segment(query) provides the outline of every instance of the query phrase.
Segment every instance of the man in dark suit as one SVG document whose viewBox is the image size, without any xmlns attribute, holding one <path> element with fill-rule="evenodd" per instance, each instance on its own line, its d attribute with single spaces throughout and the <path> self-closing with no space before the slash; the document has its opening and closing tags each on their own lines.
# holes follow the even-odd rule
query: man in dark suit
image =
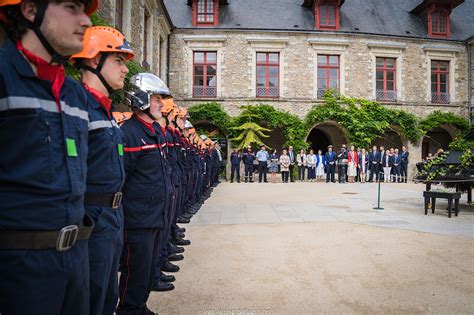
<svg viewBox="0 0 474 315">
<path fill-rule="evenodd" d="M 408 173 L 407 174 L 408 166 L 408 162 L 409 152 L 408 152 L 406 147 L 404 146 L 402 146 L 402 152 L 400 153 L 401 159 L 401 174 L 402 182 L 403 182 L 407 183 Z"/>
<path fill-rule="evenodd" d="M 395 149 L 395 153 L 392 157 L 392 167 L 394 171 L 393 174 L 394 172 L 393 182 L 398 182 L 398 183 L 402 182 L 401 173 L 401 157 L 399 154 L 399 150 L 397 149 Z"/>
<path fill-rule="evenodd" d="M 295 161 L 295 156 L 292 145 L 291 147 L 290 145 L 288 152 L 288 155 L 290 159 L 289 173 L 290 181 L 290 182 L 294 182 L 293 173 Z"/>
<path fill-rule="evenodd" d="M 325 156 L 326 176 L 326 183 L 328 183 L 331 179 L 331 182 L 335 183 L 335 172 L 337 156 L 335 152 L 333 152 L 333 148 L 331 144 L 328 147 L 328 152 L 326 152 Z"/>
<path fill-rule="evenodd" d="M 341 146 L 341 150 L 337 156 L 338 172 L 338 182 L 341 183 L 346 183 L 347 162 L 348 157 L 345 145 Z"/>
<path fill-rule="evenodd" d="M 370 173 L 369 178 L 369 182 L 372 182 L 374 174 L 375 174 L 375 176 L 376 182 L 379 178 L 379 168 L 380 154 L 377 149 L 377 146 L 373 146 L 372 152 L 369 155 L 369 159 L 368 157 L 369 163 L 369 169 Z"/>
</svg>

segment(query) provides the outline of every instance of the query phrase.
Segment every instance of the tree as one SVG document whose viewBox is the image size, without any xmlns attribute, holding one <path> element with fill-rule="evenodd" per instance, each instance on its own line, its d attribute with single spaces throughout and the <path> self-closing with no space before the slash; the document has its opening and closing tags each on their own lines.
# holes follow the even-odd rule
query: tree
<svg viewBox="0 0 474 315">
<path fill-rule="evenodd" d="M 230 139 L 233 141 L 239 142 L 239 145 L 237 147 L 239 150 L 245 148 L 249 145 L 256 144 L 259 146 L 265 145 L 267 147 L 260 138 L 266 138 L 270 137 L 263 132 L 269 132 L 272 130 L 264 128 L 253 122 L 247 122 L 239 126 L 230 128 L 234 130 L 240 131 L 240 133 L 237 137 Z"/>
</svg>

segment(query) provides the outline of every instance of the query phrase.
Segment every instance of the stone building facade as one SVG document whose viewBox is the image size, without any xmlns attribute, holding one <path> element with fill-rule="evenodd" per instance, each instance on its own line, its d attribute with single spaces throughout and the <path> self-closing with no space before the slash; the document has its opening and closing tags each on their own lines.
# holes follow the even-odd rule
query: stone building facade
<svg viewBox="0 0 474 315">
<path fill-rule="evenodd" d="M 172 23 L 165 6 L 162 0 L 102 0 L 98 13 L 103 18 L 111 25 L 122 31 L 133 47 L 135 54 L 135 59 L 139 64 L 160 77 L 166 82 L 168 81 L 168 52 L 169 40 L 172 28 Z"/>
<path fill-rule="evenodd" d="M 472 95 L 472 46 L 474 2 L 459 0 L 385 0 L 262 0 L 258 1 L 242 0 L 164 0 L 174 25 L 170 45 L 170 87 L 178 104 L 188 107 L 208 101 L 217 101 L 232 116 L 239 115 L 242 105 L 255 104 L 268 104 L 304 118 L 312 107 L 322 103 L 321 96 L 328 85 L 324 86 L 324 75 L 319 74 L 318 57 L 337 56 L 337 89 L 340 94 L 377 101 L 390 108 L 403 109 L 423 118 L 435 111 L 450 112 L 468 118 Z M 391 130 L 379 141 L 397 146 L 406 145 L 410 149 L 413 163 L 422 159 L 428 152 L 447 145 L 457 133 L 453 126 L 442 126 L 418 143 L 411 143 Z M 264 88 L 259 80 L 269 82 L 271 67 L 267 65 L 266 80 L 259 76 L 262 71 L 258 64 L 262 54 L 276 53 L 278 73 L 272 78 L 278 87 L 277 97 L 261 97 Z M 319 141 L 311 137 L 327 137 L 326 141 L 337 146 L 347 141 L 343 131 L 335 122 L 326 122 L 314 127 L 318 132 L 308 134 L 308 142 Z M 212 78 L 206 82 L 206 74 L 195 72 L 202 56 L 211 56 Z M 382 91 L 380 60 L 393 61 L 392 81 L 388 82 L 388 74 L 384 74 Z M 209 63 L 204 62 L 204 68 L 209 69 Z M 389 83 L 396 86 L 387 90 Z"/>
</svg>

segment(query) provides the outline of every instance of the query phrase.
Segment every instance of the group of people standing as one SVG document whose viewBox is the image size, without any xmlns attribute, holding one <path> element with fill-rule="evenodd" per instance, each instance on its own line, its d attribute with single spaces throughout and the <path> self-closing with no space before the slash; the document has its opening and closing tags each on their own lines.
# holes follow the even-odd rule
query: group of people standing
<svg viewBox="0 0 474 315">
<path fill-rule="evenodd" d="M 339 183 L 353 183 L 357 181 L 362 183 L 380 180 L 386 182 L 407 182 L 408 158 L 409 154 L 406 147 L 402 147 L 401 152 L 397 149 L 392 148 L 385 150 L 383 146 L 375 146 L 367 152 L 364 148 L 355 150 L 355 146 L 351 145 L 349 151 L 344 143 L 339 152 L 335 152 L 332 145 L 328 146 L 325 154 L 319 149 L 316 155 L 312 148 L 307 154 L 304 148 L 296 155 L 292 146 L 287 149 L 283 149 L 280 156 L 274 149 L 270 154 L 263 145 L 255 155 L 250 145 L 245 152 L 241 153 L 235 148 L 231 154 L 231 182 L 236 178 L 240 183 L 240 163 L 244 162 L 245 175 L 244 182 L 253 182 L 253 175 L 256 161 L 258 164 L 259 182 L 267 182 L 267 172 L 271 172 L 271 182 L 276 182 L 276 175 L 280 169 L 283 183 L 294 182 L 293 174 L 296 166 L 299 181 L 307 180 L 311 182 L 316 181 L 336 182 L 336 168 Z"/>
<path fill-rule="evenodd" d="M 116 29 L 104 26 L 92 27 L 89 16 L 97 10 L 100 1 L 87 0 L 77 1 L 0 0 L 0 25 L 7 37 L 0 47 L 0 194 L 0 314 L 154 314 L 146 305 L 151 291 L 173 290 L 174 273 L 179 271 L 179 266 L 172 263 L 183 259 L 184 246 L 191 245 L 179 223 L 188 223 L 217 185 L 221 159 L 218 145 L 206 137 L 200 138 L 189 121 L 187 110 L 176 105 L 166 84 L 153 73 L 139 73 L 131 77 L 132 89 L 126 92 L 132 115 L 114 114 L 111 93 L 123 89 L 128 69 L 125 63 L 135 55 L 126 38 Z M 68 60 L 72 61 L 81 74 L 80 83 L 66 76 L 63 62 Z"/>
</svg>

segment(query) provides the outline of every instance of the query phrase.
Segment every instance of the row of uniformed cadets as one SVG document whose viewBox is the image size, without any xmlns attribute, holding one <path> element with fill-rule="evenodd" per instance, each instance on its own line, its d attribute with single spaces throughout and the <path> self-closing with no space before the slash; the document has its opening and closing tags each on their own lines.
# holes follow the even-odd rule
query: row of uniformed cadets
<svg viewBox="0 0 474 315">
<path fill-rule="evenodd" d="M 107 27 L 91 27 L 89 16 L 99 7 L 99 1 L 0 0 L 0 22 L 8 37 L 0 49 L 0 246 L 0 314 L 114 314 L 154 314 L 145 306 L 151 290 L 169 290 L 174 277 L 165 275 L 161 271 L 177 271 L 178 267 L 169 261 L 183 259 L 176 254 L 185 250 L 177 245 L 189 244 L 177 222 L 187 222 L 209 195 L 211 185 L 205 161 L 211 154 L 212 145 L 197 138 L 191 124 L 186 125 L 186 110 L 175 106 L 168 89 L 158 77 L 144 73 L 131 78 L 135 89 L 128 94 L 134 114 L 120 129 L 112 114 L 111 92 L 122 88 L 128 71 L 125 62 L 133 57 L 133 52 L 123 35 L 115 29 Z M 63 63 L 70 58 L 81 71 L 81 84 L 65 76 Z M 117 276 L 119 261 L 122 274 L 119 287 Z"/>
</svg>

